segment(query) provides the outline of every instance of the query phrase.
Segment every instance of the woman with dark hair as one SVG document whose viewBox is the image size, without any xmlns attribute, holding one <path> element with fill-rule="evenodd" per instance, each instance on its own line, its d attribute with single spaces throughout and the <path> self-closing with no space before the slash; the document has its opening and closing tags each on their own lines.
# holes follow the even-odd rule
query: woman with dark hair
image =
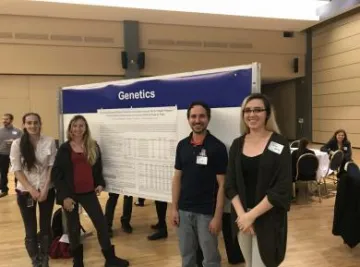
<svg viewBox="0 0 360 267">
<path fill-rule="evenodd" d="M 48 251 L 51 238 L 51 220 L 55 196 L 55 192 L 51 183 L 50 175 L 56 152 L 55 140 L 53 138 L 41 135 L 41 117 L 36 113 L 28 113 L 23 116 L 24 135 L 19 139 L 17 139 L 12 143 L 10 154 L 11 168 L 18 180 L 16 188 L 17 196 L 17 201 L 24 223 L 26 236 L 25 239 L 25 247 L 31 259 L 33 267 L 49 267 L 49 262 Z M 36 209 L 38 203 L 40 214 L 40 236 L 40 240 L 37 240 L 37 224 Z M 38 241 L 40 244 L 40 251 L 38 248 Z"/>
<path fill-rule="evenodd" d="M 126 267 L 130 264 L 128 261 L 115 256 L 114 247 L 111 243 L 107 227 L 107 223 L 97 196 L 101 193 L 105 185 L 102 169 L 101 151 L 95 140 L 92 139 L 89 127 L 85 118 L 80 115 L 75 115 L 70 122 L 67 131 L 67 137 L 68 141 L 61 145 L 56 156 L 51 176 L 57 191 L 57 203 L 64 207 L 69 233 L 69 239 L 73 257 L 73 267 L 83 267 L 83 246 L 80 242 L 80 233 L 79 204 L 84 208 L 92 221 L 97 231 L 97 236 L 104 256 L 106 260 L 105 267 Z"/>
<path fill-rule="evenodd" d="M 293 182 L 295 182 L 296 175 L 297 171 L 297 162 L 301 155 L 305 154 L 310 153 L 315 155 L 314 151 L 311 150 L 307 148 L 309 141 L 305 138 L 300 139 L 300 140 L 298 149 L 292 152 L 292 166 Z"/>
<path fill-rule="evenodd" d="M 351 144 L 347 137 L 345 130 L 341 129 L 340 129 L 336 131 L 332 137 L 325 145 L 320 148 L 321 151 L 326 152 L 330 155 L 332 155 L 335 151 L 340 150 L 344 153 L 344 157 L 342 169 L 346 162 L 350 161 L 352 158 L 352 151 Z"/>
</svg>

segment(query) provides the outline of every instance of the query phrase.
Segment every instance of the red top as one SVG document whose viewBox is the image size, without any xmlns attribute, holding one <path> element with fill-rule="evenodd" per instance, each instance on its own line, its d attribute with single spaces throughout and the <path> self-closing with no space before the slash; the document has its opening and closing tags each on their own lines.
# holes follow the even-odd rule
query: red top
<svg viewBox="0 0 360 267">
<path fill-rule="evenodd" d="M 92 172 L 92 167 L 88 162 L 86 157 L 83 153 L 79 153 L 72 151 L 71 157 L 73 165 L 74 183 L 75 193 L 88 193 L 94 191 L 94 180 Z"/>
</svg>

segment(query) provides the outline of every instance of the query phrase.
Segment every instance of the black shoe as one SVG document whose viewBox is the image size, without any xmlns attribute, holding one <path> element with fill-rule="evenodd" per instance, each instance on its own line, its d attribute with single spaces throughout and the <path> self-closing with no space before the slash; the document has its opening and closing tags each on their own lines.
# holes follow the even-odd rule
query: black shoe
<svg viewBox="0 0 360 267">
<path fill-rule="evenodd" d="M 41 236 L 39 240 L 40 240 L 40 253 L 41 263 L 41 267 L 49 267 L 49 254 L 50 240 L 49 236 L 45 235 L 47 236 Z"/>
<path fill-rule="evenodd" d="M 128 267 L 129 265 L 129 261 L 126 260 L 118 257 L 115 254 L 114 246 L 113 245 L 107 250 L 102 250 L 104 256 L 106 260 L 105 265 L 105 267 Z"/>
<path fill-rule="evenodd" d="M 168 237 L 168 234 L 167 229 L 158 229 L 156 232 L 151 235 L 147 236 L 148 240 L 152 241 L 162 239 L 164 239 Z"/>
<path fill-rule="evenodd" d="M 27 238 L 25 238 L 25 246 L 30 258 L 32 263 L 32 267 L 40 267 L 41 265 L 41 260 L 39 256 L 39 252 L 37 239 Z"/>
<path fill-rule="evenodd" d="M 132 233 L 133 229 L 131 225 L 129 224 L 131 223 L 122 223 L 122 228 L 125 233 Z"/>
<path fill-rule="evenodd" d="M 73 260 L 73 267 L 84 267 L 83 258 L 83 246 L 81 243 L 73 252 L 72 250 Z"/>
<path fill-rule="evenodd" d="M 134 205 L 140 207 L 144 207 L 144 203 L 142 202 L 138 202 L 138 201 L 134 203 Z"/>
<path fill-rule="evenodd" d="M 1 192 L 0 194 L 0 198 L 4 197 L 8 195 L 8 194 L 7 190 L 6 192 Z"/>
<path fill-rule="evenodd" d="M 154 230 L 159 230 L 160 228 L 159 223 L 155 224 L 153 224 L 149 227 Z"/>
</svg>

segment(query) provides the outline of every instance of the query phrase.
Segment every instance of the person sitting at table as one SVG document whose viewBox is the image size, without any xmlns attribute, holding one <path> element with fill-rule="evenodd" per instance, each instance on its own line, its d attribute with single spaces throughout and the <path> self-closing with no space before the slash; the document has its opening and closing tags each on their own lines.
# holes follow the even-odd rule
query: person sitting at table
<svg viewBox="0 0 360 267">
<path fill-rule="evenodd" d="M 292 172 L 293 182 L 295 182 L 295 180 L 297 172 L 297 162 L 301 155 L 308 153 L 314 154 L 315 155 L 314 151 L 311 150 L 307 148 L 309 143 L 309 141 L 305 138 L 300 139 L 300 140 L 298 149 L 293 151 L 291 157 L 292 155 Z"/>
<path fill-rule="evenodd" d="M 327 153 L 331 156 L 335 151 L 340 150 L 344 153 L 344 157 L 343 162 L 340 168 L 340 172 L 342 171 L 344 167 L 346 162 L 352 160 L 352 153 L 351 144 L 347 137 L 345 130 L 341 129 L 340 129 L 336 131 L 335 132 L 332 138 L 324 145 L 320 148 L 320 150 Z"/>
</svg>

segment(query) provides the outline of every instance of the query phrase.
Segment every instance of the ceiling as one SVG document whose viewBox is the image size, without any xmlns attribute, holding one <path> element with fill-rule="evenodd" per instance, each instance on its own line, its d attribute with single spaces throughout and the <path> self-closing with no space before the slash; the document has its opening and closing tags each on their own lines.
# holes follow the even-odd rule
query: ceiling
<svg viewBox="0 0 360 267">
<path fill-rule="evenodd" d="M 92 6 L 69 4 L 63 4 L 47 2 L 36 2 L 25 0 L 0 0 L 0 14 L 11 15 L 41 16 L 50 17 L 78 19 L 103 20 L 116 21 L 133 20 L 146 23 L 185 25 L 198 26 L 235 28 L 267 30 L 292 31 L 301 31 L 318 23 L 315 21 L 279 19 L 245 17 L 225 15 L 219 15 L 209 14 L 151 10 L 115 7 Z"/>
</svg>

